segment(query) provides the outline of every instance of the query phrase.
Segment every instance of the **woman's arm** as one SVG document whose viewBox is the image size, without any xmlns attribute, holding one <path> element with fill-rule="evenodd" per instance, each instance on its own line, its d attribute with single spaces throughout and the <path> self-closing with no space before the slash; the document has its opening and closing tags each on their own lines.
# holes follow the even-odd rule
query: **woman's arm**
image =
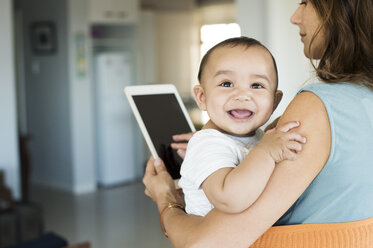
<svg viewBox="0 0 373 248">
<path fill-rule="evenodd" d="M 299 134 L 307 138 L 307 142 L 303 147 L 302 152 L 295 161 L 284 161 L 277 165 L 265 189 L 259 198 L 250 208 L 239 214 L 225 214 L 214 209 L 203 218 L 185 215 L 181 210 L 175 209 L 166 212 L 164 216 L 164 224 L 169 236 L 170 240 L 175 247 L 248 247 L 279 219 L 291 206 L 295 202 L 321 170 L 327 161 L 330 150 L 331 138 L 329 122 L 326 110 L 320 99 L 311 92 L 302 92 L 292 101 L 279 121 L 279 125 L 292 120 L 299 120 L 302 124 L 298 129 Z M 153 195 L 157 195 L 159 199 L 154 199 L 160 208 L 169 201 L 174 200 L 168 194 L 156 187 L 151 189 Z"/>
</svg>

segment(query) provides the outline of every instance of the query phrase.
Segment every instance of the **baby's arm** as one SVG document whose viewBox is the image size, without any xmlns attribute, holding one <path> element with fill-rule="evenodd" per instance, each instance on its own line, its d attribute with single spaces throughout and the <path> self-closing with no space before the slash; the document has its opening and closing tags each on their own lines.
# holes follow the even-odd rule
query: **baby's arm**
<svg viewBox="0 0 373 248">
<path fill-rule="evenodd" d="M 203 182 L 202 187 L 208 199 L 218 210 L 229 213 L 236 213 L 241 212 L 246 209 L 255 202 L 264 189 L 272 173 L 276 163 L 286 160 L 294 160 L 302 148 L 302 144 L 306 142 L 305 138 L 296 132 L 288 132 L 299 126 L 299 122 L 289 122 L 275 129 L 267 131 L 262 140 L 257 146 L 253 148 L 243 161 L 236 168 L 224 168 L 217 171 L 212 174 Z"/>
</svg>

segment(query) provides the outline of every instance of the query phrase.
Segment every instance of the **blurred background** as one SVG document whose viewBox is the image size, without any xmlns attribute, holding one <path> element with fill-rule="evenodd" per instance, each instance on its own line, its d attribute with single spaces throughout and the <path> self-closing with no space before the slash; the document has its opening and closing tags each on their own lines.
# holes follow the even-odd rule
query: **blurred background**
<svg viewBox="0 0 373 248">
<path fill-rule="evenodd" d="M 0 0 L 0 162 L 1 178 L 0 199 L 0 226 L 11 225 L 10 216 L 15 215 L 18 224 L 8 230 L 11 234 L 0 234 L 0 247 L 34 239 L 50 231 L 60 236 L 70 244 L 88 241 L 91 247 L 170 247 L 168 240 L 162 236 L 158 222 L 159 216 L 152 202 L 144 196 L 141 180 L 149 152 L 123 94 L 123 89 L 126 85 L 171 83 L 175 84 L 186 105 L 194 123 L 198 127 L 207 121 L 206 116 L 197 109 L 190 91 L 196 83 L 199 63 L 203 55 L 210 47 L 227 38 L 243 35 L 256 38 L 269 48 L 277 61 L 279 73 L 279 87 L 284 93 L 284 98 L 270 121 L 280 115 L 297 92 L 304 84 L 313 79 L 309 62 L 304 56 L 298 28 L 290 24 L 290 16 L 299 4 L 294 0 L 63 0 Z M 33 212 L 22 233 L 19 209 L 27 205 Z M 28 229 L 29 235 L 24 234 Z"/>
</svg>

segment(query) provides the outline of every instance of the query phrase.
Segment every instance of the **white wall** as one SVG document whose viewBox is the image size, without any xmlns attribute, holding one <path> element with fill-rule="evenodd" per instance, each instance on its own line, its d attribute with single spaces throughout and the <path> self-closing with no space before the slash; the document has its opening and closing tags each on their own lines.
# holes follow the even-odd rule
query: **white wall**
<svg viewBox="0 0 373 248">
<path fill-rule="evenodd" d="M 72 165 L 73 182 L 72 189 L 74 193 L 82 193 L 94 191 L 96 188 L 96 182 L 94 152 L 93 108 L 92 89 L 90 65 L 91 58 L 90 45 L 90 38 L 88 22 L 88 0 L 68 0 L 67 16 L 68 26 L 67 34 L 68 36 L 68 50 L 70 101 L 70 109 L 71 143 Z M 82 62 L 81 66 L 85 67 L 85 74 L 83 67 L 79 73 L 78 68 L 77 53 L 81 54 Z M 80 48 L 84 49 L 79 52 Z"/>
<path fill-rule="evenodd" d="M 266 0 L 235 0 L 236 5 L 236 9 L 237 17 L 236 15 L 237 23 L 241 26 L 241 34 L 249 37 L 254 38 L 260 41 L 264 44 L 267 44 L 267 16 L 268 14 L 267 9 Z"/>
<path fill-rule="evenodd" d="M 311 70 L 308 59 L 303 54 L 303 45 L 300 40 L 298 28 L 290 23 L 290 18 L 292 14 L 298 6 L 298 3 L 293 0 L 236 0 L 237 16 L 238 23 L 241 27 L 242 35 L 256 38 L 269 48 L 276 60 L 279 73 L 279 87 L 284 93 L 284 97 L 271 119 L 272 120 L 276 117 L 282 114 L 286 107 L 299 89 L 311 76 Z"/>
<path fill-rule="evenodd" d="M 13 195 L 16 199 L 20 199 L 20 175 L 18 151 L 18 147 L 16 107 L 15 75 L 13 37 L 13 14 L 12 1 L 10 0 L 2 0 L 0 3 L 0 31 L 1 35 L 0 52 L 0 133 L 0 169 L 5 172 L 6 183 L 8 187 L 11 187 Z"/>
<path fill-rule="evenodd" d="M 156 54 L 157 40 L 156 34 L 157 30 L 156 23 L 156 13 L 150 10 L 140 11 L 139 26 L 139 48 L 140 46 L 138 65 L 138 76 L 140 84 L 152 84 L 156 83 L 158 71 L 156 69 Z"/>
<path fill-rule="evenodd" d="M 61 1 L 37 0 L 17 0 L 17 7 L 22 16 L 24 43 L 24 59 L 27 111 L 27 128 L 28 134 L 31 138 L 29 146 L 31 152 L 32 182 L 77 193 L 91 192 L 96 189 L 96 182 L 94 152 L 94 143 L 92 97 L 93 92 L 90 74 L 90 36 L 89 32 L 87 0 L 65 0 Z M 55 23 L 57 35 L 57 53 L 49 55 L 38 55 L 33 52 L 30 39 L 30 26 L 34 23 L 41 21 L 51 21 Z M 77 70 L 77 55 L 79 47 L 83 49 L 82 53 L 85 57 L 84 64 L 86 68 L 85 73 L 79 74 Z"/>
<path fill-rule="evenodd" d="M 279 88 L 284 91 L 284 96 L 280 105 L 274 115 L 277 116 L 282 114 L 289 103 L 300 89 L 311 76 L 311 69 L 309 61 L 303 54 L 303 44 L 300 39 L 298 27 L 290 23 L 290 17 L 298 6 L 298 2 L 291 0 L 267 0 L 267 9 L 268 13 L 267 16 L 268 24 L 267 28 L 268 46 L 275 58 L 277 63 L 279 74 Z"/>
<path fill-rule="evenodd" d="M 195 37 L 198 36 L 198 30 L 194 24 L 195 22 L 195 14 L 191 11 L 179 11 L 175 12 L 158 12 L 156 18 L 157 40 L 156 55 L 157 59 L 158 79 L 159 83 L 174 83 L 182 95 L 191 95 L 191 83 L 197 80 L 197 79 L 193 77 L 195 70 L 194 66 L 192 69 L 194 57 L 194 52 L 191 48 L 196 41 Z"/>
<path fill-rule="evenodd" d="M 29 146 L 31 152 L 32 182 L 77 193 L 91 192 L 96 189 L 95 146 L 93 82 L 91 76 L 92 45 L 90 34 L 88 0 L 60 0 L 56 1 L 44 0 L 15 0 L 22 20 L 24 41 L 24 62 L 27 109 L 27 130 L 31 138 Z M 35 54 L 32 50 L 30 38 L 30 26 L 34 23 L 41 21 L 51 21 L 55 23 L 58 40 L 56 54 L 42 55 Z M 86 71 L 78 73 L 78 54 L 84 56 L 82 61 Z"/>
<path fill-rule="evenodd" d="M 67 0 L 54 1 L 44 0 L 16 0 L 17 7 L 22 13 L 24 45 L 24 62 L 27 108 L 27 127 L 30 137 L 30 141 L 29 145 L 31 156 L 31 161 L 32 181 L 37 183 L 68 190 L 72 190 L 73 180 L 71 141 L 70 100 L 69 90 L 70 91 L 68 68 L 68 64 L 67 23 L 66 19 L 67 11 Z M 33 23 L 42 21 L 51 21 L 56 25 L 57 41 L 57 50 L 55 54 L 45 55 L 36 54 L 33 50 L 30 38 L 30 28 Z"/>
<path fill-rule="evenodd" d="M 234 4 L 232 3 L 224 3 L 222 4 L 206 5 L 198 8 L 199 21 L 201 25 L 215 24 L 220 23 L 232 23 L 236 22 L 236 8 Z"/>
</svg>

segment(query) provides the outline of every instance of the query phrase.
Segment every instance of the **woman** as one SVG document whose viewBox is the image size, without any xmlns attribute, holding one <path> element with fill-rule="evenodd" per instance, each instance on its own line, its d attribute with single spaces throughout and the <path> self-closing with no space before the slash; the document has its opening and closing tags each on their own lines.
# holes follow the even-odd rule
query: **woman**
<svg viewBox="0 0 373 248">
<path fill-rule="evenodd" d="M 239 214 L 229 215 L 213 210 L 203 218 L 185 214 L 178 205 L 169 203 L 181 203 L 173 184 L 161 161 L 149 160 L 143 181 L 146 187 L 145 193 L 155 201 L 160 212 L 164 227 L 174 247 L 248 247 L 260 237 L 261 247 L 291 247 L 272 234 L 278 231 L 288 237 L 294 247 L 346 247 L 373 247 L 373 158 L 373 14 L 373 2 L 369 0 L 307 0 L 301 2 L 299 7 L 291 18 L 291 22 L 299 27 L 301 39 L 304 44 L 304 53 L 310 60 L 319 59 L 315 72 L 324 83 L 307 85 L 291 102 L 279 121 L 279 125 L 296 119 L 302 123 L 298 131 L 308 139 L 296 161 L 284 161 L 278 164 L 260 198 L 249 208 Z M 313 225 L 295 225 L 310 223 L 346 223 L 315 226 L 327 230 L 315 241 Z M 305 226 L 313 231 L 293 238 L 295 228 L 302 231 Z M 336 232 L 335 225 L 342 227 Z"/>
</svg>

